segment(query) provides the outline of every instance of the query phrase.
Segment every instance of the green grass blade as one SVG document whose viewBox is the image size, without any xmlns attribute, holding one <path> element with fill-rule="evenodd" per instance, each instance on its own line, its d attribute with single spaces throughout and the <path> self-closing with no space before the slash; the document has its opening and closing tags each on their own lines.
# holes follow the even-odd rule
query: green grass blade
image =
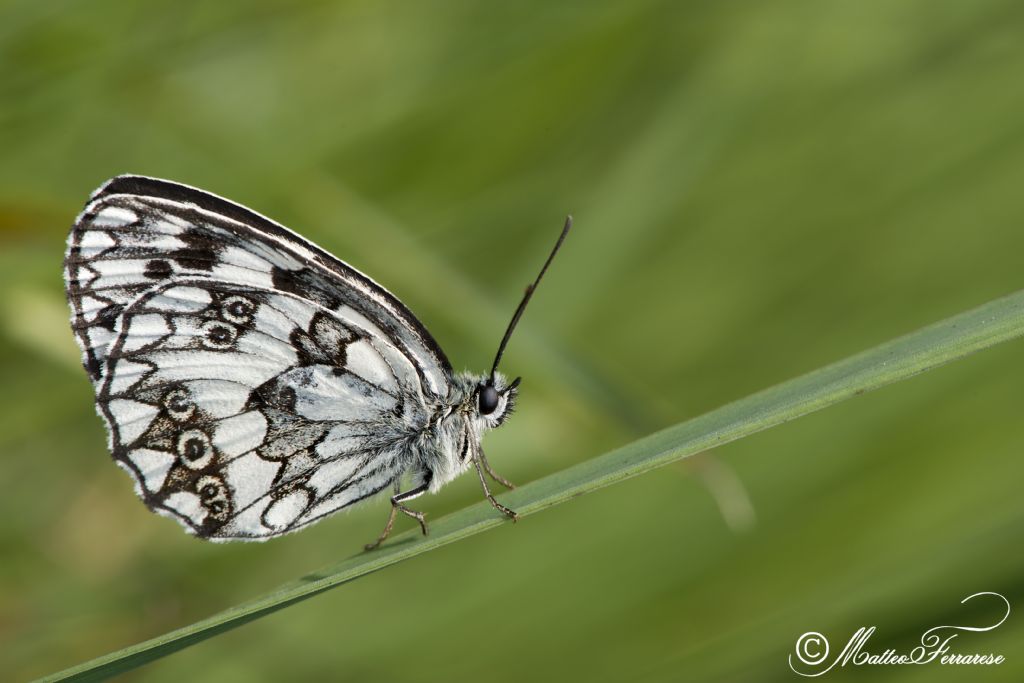
<svg viewBox="0 0 1024 683">
<path fill-rule="evenodd" d="M 504 496 L 504 502 L 526 516 L 603 487 L 790 420 L 1024 334 L 1024 290 L 989 303 L 847 359 L 763 391 L 537 481 Z M 318 573 L 305 576 L 259 598 L 221 612 L 206 619 L 58 673 L 44 680 L 97 680 L 125 672 L 374 571 L 504 523 L 504 519 L 486 503 L 478 504 L 433 522 L 430 537 L 422 537 L 411 531 L 398 537 L 379 551 L 360 554 Z"/>
</svg>

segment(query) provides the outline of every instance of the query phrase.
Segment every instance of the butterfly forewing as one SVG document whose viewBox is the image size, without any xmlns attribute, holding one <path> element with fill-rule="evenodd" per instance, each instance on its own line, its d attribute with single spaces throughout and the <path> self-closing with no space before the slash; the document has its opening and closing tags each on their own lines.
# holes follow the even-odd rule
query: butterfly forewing
<svg viewBox="0 0 1024 683">
<path fill-rule="evenodd" d="M 429 404 L 448 393 L 452 374 L 446 357 L 427 332 L 399 301 L 361 274 L 273 222 L 225 200 L 180 185 L 133 176 L 114 179 L 99 191 L 78 220 L 69 239 L 65 274 L 75 333 L 83 350 L 83 362 L 94 383 L 99 411 L 108 424 L 113 457 L 134 475 L 139 494 L 153 510 L 176 517 L 192 532 L 209 539 L 266 538 L 294 530 L 387 487 L 403 470 L 401 435 L 429 418 Z"/>
</svg>

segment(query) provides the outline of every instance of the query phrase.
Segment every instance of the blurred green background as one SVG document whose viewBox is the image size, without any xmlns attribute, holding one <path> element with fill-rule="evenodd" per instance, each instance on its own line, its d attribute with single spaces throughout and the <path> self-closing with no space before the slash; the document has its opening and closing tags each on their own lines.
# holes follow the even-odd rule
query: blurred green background
<svg viewBox="0 0 1024 683">
<path fill-rule="evenodd" d="M 650 432 L 1024 286 L 1024 6 L 1012 0 L 785 0 L 777 2 L 284 2 L 234 3 L 5 0 L 0 12 L 0 679 L 19 680 L 55 671 L 211 614 L 355 552 L 378 532 L 388 510 L 382 499 L 298 534 L 261 545 L 206 545 L 145 510 L 110 459 L 68 325 L 61 280 L 64 235 L 90 192 L 112 174 L 132 172 L 171 178 L 216 192 L 278 219 L 384 283 L 428 325 L 458 368 L 485 369 L 518 298 L 570 210 L 578 224 L 511 344 L 504 368 L 524 378 L 519 412 L 485 443 L 495 468 L 518 483 L 533 480 Z M 786 661 L 800 633 L 820 630 L 838 651 L 859 626 L 879 627 L 868 649 L 912 648 L 924 630 L 943 623 L 989 624 L 999 617 L 994 604 L 958 605 L 976 591 L 997 591 L 1024 610 L 1023 347 L 1018 341 L 926 375 L 388 569 L 153 664 L 125 678 L 145 681 L 794 680 Z M 987 669 L 868 667 L 830 672 L 828 680 L 1024 680 L 1024 621 L 1013 615 L 999 630 L 959 637 L 958 651 L 1002 653 L 1009 661 Z M 433 518 L 480 500 L 478 483 L 467 476 L 419 505 Z"/>
</svg>

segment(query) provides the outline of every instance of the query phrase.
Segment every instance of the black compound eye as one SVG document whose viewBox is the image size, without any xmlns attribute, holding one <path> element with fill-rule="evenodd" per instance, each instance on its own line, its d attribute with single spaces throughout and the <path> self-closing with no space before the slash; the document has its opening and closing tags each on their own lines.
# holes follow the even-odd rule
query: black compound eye
<svg viewBox="0 0 1024 683">
<path fill-rule="evenodd" d="M 480 388 L 479 393 L 478 405 L 480 414 L 484 415 L 488 415 L 494 412 L 497 408 L 499 404 L 499 394 L 493 385 L 485 385 Z"/>
</svg>

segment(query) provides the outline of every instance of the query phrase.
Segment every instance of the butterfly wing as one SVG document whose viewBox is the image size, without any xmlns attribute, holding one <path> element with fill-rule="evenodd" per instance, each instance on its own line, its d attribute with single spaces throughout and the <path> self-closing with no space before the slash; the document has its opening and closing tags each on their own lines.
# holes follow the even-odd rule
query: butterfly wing
<svg viewBox="0 0 1024 683">
<path fill-rule="evenodd" d="M 98 410 L 108 425 L 112 456 L 135 477 L 137 492 L 152 510 L 178 518 L 192 533 L 215 540 L 268 538 L 300 528 L 387 487 L 409 464 L 404 438 L 430 418 L 430 406 L 448 394 L 452 369 L 439 346 L 399 300 L 355 270 L 267 218 L 207 193 L 164 181 L 128 175 L 113 179 L 97 192 L 70 232 L 65 274 L 73 328 L 83 352 L 83 363 L 95 386 Z"/>
</svg>

